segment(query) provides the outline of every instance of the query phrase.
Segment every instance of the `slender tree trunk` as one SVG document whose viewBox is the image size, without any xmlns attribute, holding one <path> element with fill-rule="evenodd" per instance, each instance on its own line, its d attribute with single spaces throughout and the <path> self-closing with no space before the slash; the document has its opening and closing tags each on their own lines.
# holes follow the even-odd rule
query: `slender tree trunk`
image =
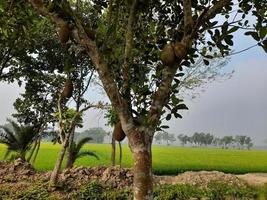
<svg viewBox="0 0 267 200">
<path fill-rule="evenodd" d="M 119 156 L 120 169 L 121 168 L 122 158 L 122 149 L 121 142 L 117 142 L 119 143 L 119 150 L 120 156 L 119 154 L 120 158 Z"/>
<path fill-rule="evenodd" d="M 70 151 L 70 146 L 72 143 L 74 139 L 75 129 L 76 128 L 73 128 L 70 136 L 69 143 L 67 150 L 67 159 L 66 168 L 72 168 L 74 163 L 74 161 L 72 155 Z"/>
<path fill-rule="evenodd" d="M 67 169 L 72 168 L 74 163 L 74 159 L 70 153 L 69 151 L 69 147 L 68 150 L 68 154 L 67 158 L 66 167 Z"/>
<path fill-rule="evenodd" d="M 49 183 L 49 187 L 53 187 L 57 185 L 59 175 L 61 167 L 64 157 L 66 150 L 68 146 L 68 139 L 66 139 L 63 144 L 57 160 L 54 168 L 51 175 Z"/>
<path fill-rule="evenodd" d="M 153 198 L 153 184 L 152 163 L 152 153 L 151 149 L 152 141 L 152 137 L 148 137 L 146 133 L 138 133 L 134 134 L 134 133 L 130 135 L 129 140 L 131 150 L 133 154 L 133 159 L 134 163 L 133 167 L 134 173 L 134 181 L 133 185 L 134 195 L 134 200 L 152 200 Z"/>
<path fill-rule="evenodd" d="M 115 166 L 116 160 L 116 142 L 112 137 L 112 143 L 111 141 L 112 149 L 111 158 L 112 166 Z"/>
<path fill-rule="evenodd" d="M 32 164 L 34 164 L 38 154 L 40 147 L 41 142 L 41 138 L 39 138 L 37 142 L 37 147 L 36 147 L 32 162 Z"/>
<path fill-rule="evenodd" d="M 34 143 L 34 145 L 30 152 L 30 154 L 28 158 L 27 157 L 27 162 L 30 162 L 33 155 L 37 146 L 38 140 L 37 138 Z"/>
</svg>

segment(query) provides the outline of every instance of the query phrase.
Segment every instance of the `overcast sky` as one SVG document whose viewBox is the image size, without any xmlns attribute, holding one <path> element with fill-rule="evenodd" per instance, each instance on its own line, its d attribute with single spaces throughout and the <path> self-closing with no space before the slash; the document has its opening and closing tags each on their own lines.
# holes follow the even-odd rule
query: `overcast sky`
<svg viewBox="0 0 267 200">
<path fill-rule="evenodd" d="M 170 127 L 169 132 L 177 135 L 181 133 L 191 135 L 197 131 L 209 132 L 219 136 L 241 134 L 251 136 L 256 144 L 263 145 L 263 142 L 267 137 L 267 55 L 259 46 L 232 57 L 230 63 L 227 65 L 225 70 L 234 69 L 235 73 L 231 79 L 223 82 L 210 84 L 206 89 L 197 99 L 185 101 L 189 108 L 189 111 L 183 112 L 183 119 L 173 120 L 169 123 Z M 18 88 L 16 84 L 7 84 L 0 82 L 0 124 L 5 123 L 7 117 L 11 115 L 13 111 L 13 103 L 16 98 L 23 89 Z M 85 115 L 84 128 L 95 127 L 102 127 L 107 130 L 111 129 L 105 126 L 105 121 L 101 112 L 97 111 L 90 111 Z M 235 51 L 241 50 L 255 43 L 255 41 L 237 34 L 235 41 Z M 89 91 L 88 98 L 95 100 L 100 99 L 108 99 L 96 91 Z"/>
</svg>

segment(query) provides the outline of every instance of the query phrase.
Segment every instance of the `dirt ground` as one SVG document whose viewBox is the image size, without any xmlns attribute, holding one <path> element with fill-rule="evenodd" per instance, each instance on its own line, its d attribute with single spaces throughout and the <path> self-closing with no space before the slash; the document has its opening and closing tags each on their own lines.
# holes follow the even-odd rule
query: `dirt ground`
<svg viewBox="0 0 267 200">
<path fill-rule="evenodd" d="M 130 168 L 108 167 L 100 166 L 98 167 L 75 167 L 71 169 L 65 170 L 61 173 L 60 177 L 60 181 L 65 184 L 69 184 L 73 187 L 78 187 L 87 182 L 92 180 L 96 180 L 100 182 L 108 185 L 115 188 L 120 188 L 131 187 L 133 180 L 133 174 Z M 174 176 L 154 176 L 154 185 L 167 184 L 181 184 L 200 185 L 204 186 L 213 181 L 219 181 L 226 182 L 229 184 L 240 185 L 244 184 L 255 185 L 261 186 L 267 183 L 267 174 L 261 173 L 251 173 L 242 175 L 226 174 L 221 172 L 215 171 L 208 171 L 190 172 L 191 171 Z M 50 172 L 37 172 L 33 169 L 31 165 L 20 160 L 18 160 L 13 163 L 0 162 L 0 184 L 10 183 L 14 183 L 40 180 L 47 181 L 49 180 Z"/>
</svg>

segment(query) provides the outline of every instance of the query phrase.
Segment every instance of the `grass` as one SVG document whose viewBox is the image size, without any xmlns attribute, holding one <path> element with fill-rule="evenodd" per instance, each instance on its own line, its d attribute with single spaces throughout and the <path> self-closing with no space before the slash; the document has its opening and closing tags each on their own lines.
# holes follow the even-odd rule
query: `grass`
<svg viewBox="0 0 267 200">
<path fill-rule="evenodd" d="M 171 175 L 191 170 L 195 171 L 204 170 L 216 170 L 228 173 L 233 173 L 238 174 L 250 172 L 267 172 L 267 151 L 263 150 L 238 150 L 226 149 L 204 148 L 176 147 L 166 146 L 153 146 L 153 169 L 155 174 L 162 174 Z M 110 166 L 111 164 L 110 157 L 111 145 L 107 144 L 88 144 L 84 148 L 95 152 L 101 159 L 97 160 L 93 157 L 85 157 L 78 160 L 75 165 L 91 166 L 104 165 Z M 51 170 L 53 167 L 60 149 L 60 145 L 54 145 L 50 143 L 42 143 L 41 148 L 34 167 L 38 170 L 42 171 L 45 170 Z M 130 150 L 127 145 L 123 145 L 123 158 L 122 165 L 125 167 L 130 167 L 132 162 Z M 0 145 L 0 159 L 2 159 L 4 155 L 5 149 L 5 145 Z"/>
</svg>

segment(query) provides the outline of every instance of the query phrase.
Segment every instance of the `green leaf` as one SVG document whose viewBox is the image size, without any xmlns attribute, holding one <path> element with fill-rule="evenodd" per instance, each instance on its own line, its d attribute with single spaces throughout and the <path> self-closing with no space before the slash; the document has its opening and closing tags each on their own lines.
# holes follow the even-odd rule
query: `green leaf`
<svg viewBox="0 0 267 200">
<path fill-rule="evenodd" d="M 228 34 L 235 32 L 240 28 L 236 26 L 233 26 L 235 27 L 230 28 L 228 32 Z"/>
<path fill-rule="evenodd" d="M 168 129 L 170 127 L 166 125 L 164 125 L 159 128 L 164 129 Z"/>
<path fill-rule="evenodd" d="M 180 105 L 176 106 L 176 109 L 179 110 L 188 110 L 188 107 L 184 104 L 179 104 Z"/>
<path fill-rule="evenodd" d="M 171 114 L 169 114 L 166 116 L 166 120 L 169 121 L 171 118 Z"/>
<path fill-rule="evenodd" d="M 203 59 L 203 61 L 205 65 L 209 65 L 209 61 L 205 59 Z"/>
<path fill-rule="evenodd" d="M 256 32 L 249 31 L 244 34 L 246 35 L 251 35 L 256 41 L 260 41 L 260 37 L 259 37 L 257 32 Z"/>
<path fill-rule="evenodd" d="M 267 34 L 267 27 L 261 27 L 259 30 L 259 34 L 261 39 L 263 39 Z"/>
<path fill-rule="evenodd" d="M 224 40 L 225 40 L 226 44 L 229 44 L 227 45 L 233 46 L 234 43 L 233 42 L 231 38 L 232 37 L 227 36 Z"/>
<path fill-rule="evenodd" d="M 184 76 L 184 73 L 179 73 L 174 76 L 176 77 L 180 77 Z"/>
<path fill-rule="evenodd" d="M 174 113 L 175 118 L 182 118 L 182 116 L 178 113 Z"/>
</svg>

